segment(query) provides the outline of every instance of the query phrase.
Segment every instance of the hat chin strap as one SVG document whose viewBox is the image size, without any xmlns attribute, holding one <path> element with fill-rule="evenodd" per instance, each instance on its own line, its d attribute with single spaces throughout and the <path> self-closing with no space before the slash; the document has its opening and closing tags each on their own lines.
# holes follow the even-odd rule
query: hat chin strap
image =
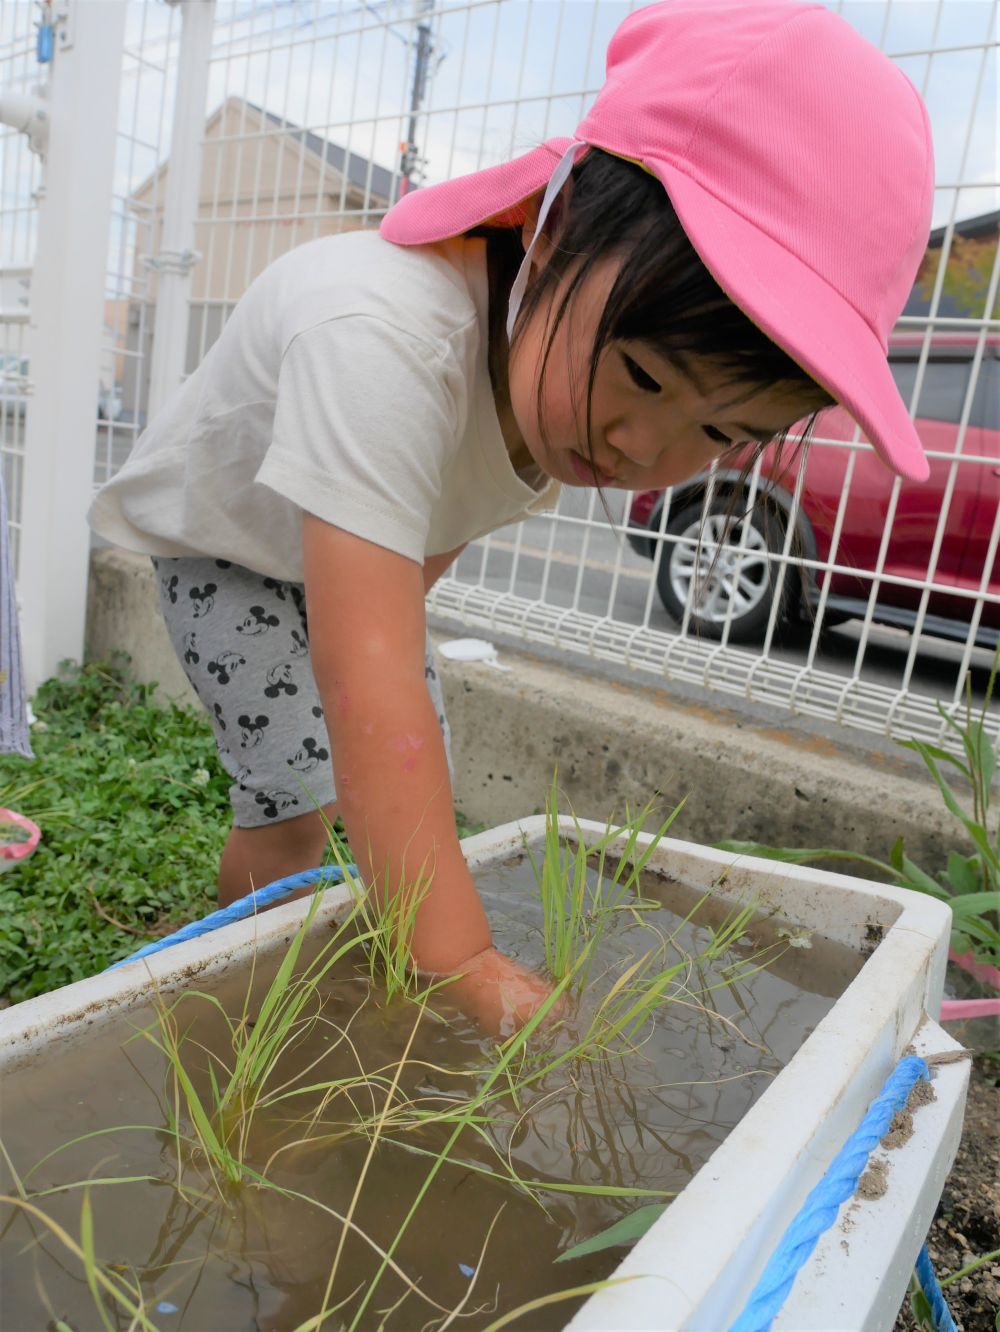
<svg viewBox="0 0 1000 1332">
<path fill-rule="evenodd" d="M 527 287 L 531 269 L 531 261 L 553 203 L 571 173 L 577 151 L 586 146 L 582 141 L 575 141 L 566 150 L 549 179 L 540 207 L 534 232 L 510 291 L 506 328 L 509 345 L 513 330 Z"/>
</svg>

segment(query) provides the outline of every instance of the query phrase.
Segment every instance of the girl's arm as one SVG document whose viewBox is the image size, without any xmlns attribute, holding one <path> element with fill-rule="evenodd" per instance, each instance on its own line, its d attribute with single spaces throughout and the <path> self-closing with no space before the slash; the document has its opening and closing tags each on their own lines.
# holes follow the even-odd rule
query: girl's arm
<svg viewBox="0 0 1000 1332">
<path fill-rule="evenodd" d="M 331 742 L 339 810 L 352 848 L 363 872 L 391 893 L 433 871 L 432 883 L 418 911 L 411 952 L 413 964 L 426 973 L 464 973 L 451 992 L 494 1030 L 503 1030 L 512 1019 L 527 1018 L 549 991 L 540 979 L 493 949 L 487 919 L 461 851 L 455 827 L 451 788 L 442 734 L 424 681 L 424 571 L 413 561 L 332 526 L 307 513 L 303 517 L 305 580 L 311 655 Z"/>
<path fill-rule="evenodd" d="M 465 544 L 453 550 L 439 555 L 428 556 L 425 560 L 423 567 L 423 584 L 425 593 L 429 592 L 438 579 L 443 575 L 465 548 Z"/>
</svg>

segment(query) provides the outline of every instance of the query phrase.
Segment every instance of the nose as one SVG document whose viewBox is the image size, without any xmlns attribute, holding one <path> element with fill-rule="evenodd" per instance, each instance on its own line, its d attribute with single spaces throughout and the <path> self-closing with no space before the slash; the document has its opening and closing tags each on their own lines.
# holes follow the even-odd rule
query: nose
<svg viewBox="0 0 1000 1332">
<path fill-rule="evenodd" d="M 618 463 L 618 467 L 609 467 L 611 471 L 620 471 L 623 467 L 644 469 L 654 465 L 662 453 L 667 442 L 659 430 L 655 431 L 635 425 L 622 425 L 608 432 L 607 439 L 608 450 Z"/>
</svg>

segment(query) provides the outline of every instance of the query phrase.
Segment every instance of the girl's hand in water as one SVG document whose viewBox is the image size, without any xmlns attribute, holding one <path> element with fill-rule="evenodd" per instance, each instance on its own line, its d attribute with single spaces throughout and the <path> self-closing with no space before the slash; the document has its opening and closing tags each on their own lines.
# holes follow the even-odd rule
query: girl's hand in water
<svg viewBox="0 0 1000 1332">
<path fill-rule="evenodd" d="M 550 996 L 554 988 L 553 983 L 490 946 L 463 963 L 455 978 L 442 987 L 441 993 L 477 1019 L 489 1033 L 502 1037 L 509 1036 L 526 1023 Z M 547 1018 L 561 1016 L 562 1002 L 561 998 L 551 1009 Z"/>
<path fill-rule="evenodd" d="M 304 513 L 303 550 L 311 661 L 323 704 L 338 794 L 338 808 L 365 881 L 395 892 L 403 884 L 428 888 L 418 905 L 409 946 L 413 966 L 422 975 L 442 980 L 456 975 L 441 992 L 495 1035 L 508 1035 L 531 1017 L 552 993 L 552 985 L 491 947 L 489 923 L 458 841 L 444 739 L 425 679 L 425 577 L 431 581 L 443 562 L 435 559 L 428 568 Z"/>
</svg>

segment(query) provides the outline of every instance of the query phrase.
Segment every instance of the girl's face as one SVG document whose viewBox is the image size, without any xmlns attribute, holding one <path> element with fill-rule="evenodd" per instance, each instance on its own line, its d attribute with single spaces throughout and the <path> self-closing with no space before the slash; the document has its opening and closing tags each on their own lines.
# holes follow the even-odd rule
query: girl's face
<svg viewBox="0 0 1000 1332">
<path fill-rule="evenodd" d="M 599 318 L 618 273 L 620 261 L 609 261 L 597 267 L 577 291 L 553 341 L 546 368 L 539 414 L 538 381 L 548 339 L 548 318 L 559 306 L 561 290 L 540 306 L 514 346 L 508 367 L 511 420 L 504 421 L 508 449 L 515 467 L 535 462 L 546 474 L 568 485 L 637 490 L 667 487 L 687 479 L 739 446 L 770 438 L 811 410 L 803 395 L 780 388 L 755 391 L 724 386 L 724 376 L 705 361 L 684 375 L 647 343 L 612 341 L 602 353 L 593 390 L 591 426 L 592 461 L 586 434 L 586 393 L 591 354 Z"/>
</svg>

